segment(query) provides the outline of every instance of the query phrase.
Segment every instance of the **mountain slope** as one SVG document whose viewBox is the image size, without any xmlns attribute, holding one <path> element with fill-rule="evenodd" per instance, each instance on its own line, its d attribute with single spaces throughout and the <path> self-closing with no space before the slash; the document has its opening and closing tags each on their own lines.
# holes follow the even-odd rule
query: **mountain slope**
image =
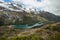
<svg viewBox="0 0 60 40">
<path fill-rule="evenodd" d="M 35 14 L 24 12 L 26 11 L 20 12 L 15 12 L 3 11 L 4 12 L 0 12 L 0 22 L 1 24 L 0 25 L 4 24 L 8 25 L 17 24 L 34 24 L 35 23 L 49 21 L 47 20 L 46 19 Z"/>
<path fill-rule="evenodd" d="M 21 5 L 19 5 L 13 2 L 9 3 L 1 2 L 0 0 L 0 11 L 14 11 L 18 12 L 23 10 L 21 7 Z"/>
<path fill-rule="evenodd" d="M 60 17 L 58 17 L 58 16 L 51 13 L 50 12 L 40 11 L 40 14 L 37 14 L 40 16 L 47 19 L 47 20 L 52 21 L 60 21 Z"/>
<path fill-rule="evenodd" d="M 26 9 L 27 8 L 23 8 L 22 5 L 20 5 L 16 3 L 12 2 L 8 3 L 0 2 L 0 10 L 1 12 L 5 11 L 8 12 L 6 11 L 13 12 L 18 12 L 16 13 L 21 12 L 19 13 L 23 12 L 24 14 L 23 10 L 24 11 L 26 12 L 25 15 L 27 13 Z M 36 9 L 34 8 L 28 10 L 31 12 L 28 12 L 28 13 L 34 12 L 32 14 L 37 14 L 41 17 L 45 18 L 46 20 L 53 21 L 60 21 L 60 17 L 53 14 L 49 12 L 43 11 L 36 11 Z M 39 9 L 37 9 L 37 10 L 38 10 Z M 34 10 L 35 11 L 33 11 L 33 10 Z M 29 14 L 29 15 L 30 15 L 30 14 Z"/>
</svg>

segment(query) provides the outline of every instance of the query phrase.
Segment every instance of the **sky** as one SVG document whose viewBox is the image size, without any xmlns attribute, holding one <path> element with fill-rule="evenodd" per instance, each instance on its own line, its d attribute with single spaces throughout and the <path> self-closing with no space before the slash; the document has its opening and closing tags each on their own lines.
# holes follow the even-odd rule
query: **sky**
<svg viewBox="0 0 60 40">
<path fill-rule="evenodd" d="M 60 7 L 59 3 L 60 5 L 60 0 L 0 0 L 0 1 L 9 2 L 13 1 L 19 4 L 22 3 L 24 4 L 27 9 L 32 8 L 40 8 L 42 10 L 50 12 L 55 14 L 60 15 Z"/>
<path fill-rule="evenodd" d="M 13 0 L 3 0 L 6 2 L 11 2 Z"/>
</svg>

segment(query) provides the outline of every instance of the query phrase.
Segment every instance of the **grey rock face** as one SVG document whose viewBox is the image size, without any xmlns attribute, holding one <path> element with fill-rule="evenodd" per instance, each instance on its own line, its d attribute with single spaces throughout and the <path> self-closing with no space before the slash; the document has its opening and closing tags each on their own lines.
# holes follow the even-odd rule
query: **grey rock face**
<svg viewBox="0 0 60 40">
<path fill-rule="evenodd" d="M 1 24 L 0 25 L 5 24 L 12 24 L 16 23 L 17 24 L 21 23 L 23 20 L 24 14 L 22 12 L 18 13 L 14 12 L 6 12 L 2 11 L 4 12 L 0 12 L 0 22 Z M 19 23 L 17 23 L 17 22 L 18 22 Z"/>
</svg>

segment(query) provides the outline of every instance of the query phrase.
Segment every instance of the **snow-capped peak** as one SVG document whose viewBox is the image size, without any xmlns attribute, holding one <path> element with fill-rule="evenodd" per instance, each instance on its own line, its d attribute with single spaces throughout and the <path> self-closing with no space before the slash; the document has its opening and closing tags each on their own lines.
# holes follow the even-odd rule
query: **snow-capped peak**
<svg viewBox="0 0 60 40">
<path fill-rule="evenodd" d="M 8 10 L 13 11 L 17 11 L 18 12 L 23 10 L 25 10 L 16 4 L 12 2 L 8 3 L 2 2 L 0 0 L 0 11 Z"/>
<path fill-rule="evenodd" d="M 1 2 L 0 0 L 0 11 L 10 11 L 19 12 L 23 11 L 23 10 L 27 12 L 32 12 L 30 11 L 36 12 L 35 8 L 34 7 L 30 7 L 30 5 L 28 9 L 28 7 L 26 8 L 27 7 L 21 4 L 19 4 L 15 2 L 11 2 L 5 3 L 7 2 Z"/>
</svg>

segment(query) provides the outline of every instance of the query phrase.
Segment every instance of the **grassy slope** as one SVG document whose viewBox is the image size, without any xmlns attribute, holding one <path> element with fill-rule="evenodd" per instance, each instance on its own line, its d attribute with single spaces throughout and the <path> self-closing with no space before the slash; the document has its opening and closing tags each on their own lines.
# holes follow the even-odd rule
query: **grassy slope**
<svg viewBox="0 0 60 40">
<path fill-rule="evenodd" d="M 45 25 L 40 28 L 33 29 L 24 33 L 24 32 L 21 34 L 22 35 L 15 38 L 12 38 L 12 40 L 15 40 L 13 39 L 18 40 L 16 39 L 20 40 L 18 39 L 25 40 L 60 40 L 60 22 L 56 23 L 54 23 Z M 30 33 L 28 35 L 25 33 Z"/>
<path fill-rule="evenodd" d="M 56 23 L 53 23 L 47 24 L 43 26 L 41 28 L 29 29 L 25 30 L 27 31 L 21 32 L 17 35 L 13 37 L 9 38 L 11 37 L 7 38 L 8 37 L 4 38 L 0 38 L 0 40 L 6 40 L 4 39 L 9 40 L 60 40 L 60 22 Z M 11 33 L 12 33 L 12 32 L 11 31 Z"/>
<path fill-rule="evenodd" d="M 34 14 L 26 14 L 26 15 L 23 20 L 23 23 L 28 24 L 33 24 L 39 22 L 44 22 L 49 21 L 44 18 Z"/>
</svg>

